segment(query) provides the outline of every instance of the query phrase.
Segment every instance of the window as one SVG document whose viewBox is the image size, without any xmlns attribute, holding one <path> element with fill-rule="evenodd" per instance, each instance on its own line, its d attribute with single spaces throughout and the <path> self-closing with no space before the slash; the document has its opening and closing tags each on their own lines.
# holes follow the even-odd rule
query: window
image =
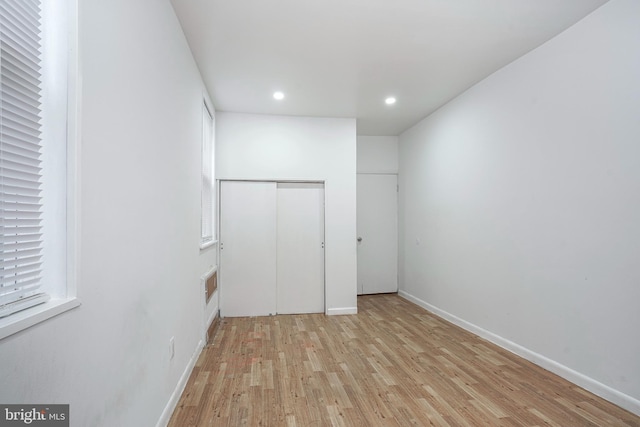
<svg viewBox="0 0 640 427">
<path fill-rule="evenodd" d="M 201 248 L 205 248 L 213 244 L 215 240 L 214 204 L 215 196 L 215 190 L 214 186 L 215 182 L 214 169 L 214 120 L 212 114 L 205 101 L 203 102 L 202 115 L 202 168 L 201 227 Z"/>
<path fill-rule="evenodd" d="M 67 277 L 68 261 L 67 250 L 73 246 L 66 240 L 69 233 L 68 222 L 73 219 L 73 210 L 68 210 L 67 157 L 74 152 L 72 134 L 75 116 L 70 108 L 75 96 L 74 73 L 69 41 L 75 37 L 75 27 L 71 26 L 70 12 L 76 10 L 74 1 L 0 0 L 0 229 L 2 233 L 0 239 L 0 339 L 78 305 Z"/>
</svg>

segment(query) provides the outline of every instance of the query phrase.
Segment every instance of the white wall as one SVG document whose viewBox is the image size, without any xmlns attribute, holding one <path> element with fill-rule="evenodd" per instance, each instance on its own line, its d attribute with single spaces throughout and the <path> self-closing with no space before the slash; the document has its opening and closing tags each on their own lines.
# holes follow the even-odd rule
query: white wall
<svg viewBox="0 0 640 427">
<path fill-rule="evenodd" d="M 325 216 L 326 312 L 330 314 L 355 313 L 357 309 L 356 256 L 356 130 L 355 119 L 340 119 L 293 117 L 228 113 L 217 113 L 217 137 L 216 165 L 217 177 L 222 180 L 242 179 L 253 180 L 325 180 Z"/>
<path fill-rule="evenodd" d="M 487 78 L 400 136 L 400 258 L 401 290 L 410 298 L 630 409 L 640 414 L 640 342 L 638 338 L 640 289 L 640 124 L 640 54 L 640 2 L 633 0 L 612 0 L 564 33 Z"/>
<path fill-rule="evenodd" d="M 365 136 L 357 135 L 357 173 L 398 174 L 398 136 Z"/>
<path fill-rule="evenodd" d="M 200 252 L 200 200 L 201 106 L 204 89 L 197 69 L 169 1 L 80 1 L 80 64 L 82 72 L 79 155 L 79 232 L 78 293 L 82 306 L 0 341 L 0 401 L 7 403 L 70 403 L 71 426 L 155 426 L 192 358 L 199 351 L 204 330 L 203 295 L 199 277 L 215 262 L 215 248 Z M 175 335 L 175 358 L 169 361 L 169 338 Z"/>
</svg>

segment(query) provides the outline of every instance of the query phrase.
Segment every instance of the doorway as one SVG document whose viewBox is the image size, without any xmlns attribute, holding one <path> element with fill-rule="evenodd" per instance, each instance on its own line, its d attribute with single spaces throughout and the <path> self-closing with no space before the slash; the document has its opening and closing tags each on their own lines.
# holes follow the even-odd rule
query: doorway
<svg viewBox="0 0 640 427">
<path fill-rule="evenodd" d="M 357 174 L 357 259 L 358 295 L 367 294 L 398 292 L 398 260 L 397 215 L 398 197 L 397 174 Z"/>
</svg>

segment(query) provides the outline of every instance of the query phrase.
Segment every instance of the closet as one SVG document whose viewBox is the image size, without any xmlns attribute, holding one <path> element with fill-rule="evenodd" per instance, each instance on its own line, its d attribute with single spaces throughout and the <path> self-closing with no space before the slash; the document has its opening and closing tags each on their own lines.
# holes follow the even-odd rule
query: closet
<svg viewBox="0 0 640 427">
<path fill-rule="evenodd" d="M 324 313 L 324 183 L 232 181 L 222 181 L 220 187 L 220 268 L 219 273 L 220 309 L 222 317 L 263 316 L 275 314 Z"/>
</svg>

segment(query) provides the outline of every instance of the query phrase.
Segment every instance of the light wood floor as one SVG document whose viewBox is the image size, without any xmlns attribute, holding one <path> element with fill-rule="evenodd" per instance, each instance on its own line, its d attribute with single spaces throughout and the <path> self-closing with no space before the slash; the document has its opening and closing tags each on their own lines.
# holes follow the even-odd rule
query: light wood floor
<svg viewBox="0 0 640 427">
<path fill-rule="evenodd" d="M 212 345 L 206 348 L 199 359 L 170 422 L 169 426 L 411 426 L 640 426 L 640 418 L 594 395 L 435 316 L 395 295 L 359 296 L 359 314 L 346 316 L 302 315 L 223 319 Z"/>
</svg>

